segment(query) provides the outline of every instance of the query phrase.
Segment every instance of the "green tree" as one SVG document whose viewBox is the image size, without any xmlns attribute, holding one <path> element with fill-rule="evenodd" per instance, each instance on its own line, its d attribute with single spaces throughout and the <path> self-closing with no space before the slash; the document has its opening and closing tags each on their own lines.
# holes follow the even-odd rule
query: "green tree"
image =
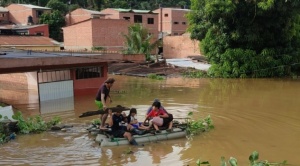
<svg viewBox="0 0 300 166">
<path fill-rule="evenodd" d="M 61 26 L 62 28 L 65 24 L 65 21 L 63 16 L 61 12 L 56 10 L 51 13 L 46 13 L 42 15 L 40 19 L 40 23 L 44 24 L 48 24 L 50 32 L 50 38 L 52 38 L 58 41 L 62 41 L 63 39 L 62 33 L 61 30 Z"/>
<path fill-rule="evenodd" d="M 68 7 L 67 4 L 64 3 L 58 0 L 52 0 L 48 1 L 47 5 L 45 6 L 50 8 L 54 11 L 60 11 L 62 14 L 63 15 L 67 14 L 69 10 L 68 11 Z"/>
<path fill-rule="evenodd" d="M 279 77 L 289 75 L 294 71 L 299 70 L 299 61 L 299 45 L 300 19 L 299 15 L 300 5 L 300 1 L 286 0 L 248 0 L 244 1 L 236 0 L 235 1 L 229 0 L 191 0 L 192 5 L 191 7 L 193 11 L 188 16 L 191 34 L 191 38 L 199 40 L 202 53 L 207 57 L 212 66 L 208 72 L 209 75 L 215 77 L 231 77 L 235 78 L 242 77 Z"/>
<path fill-rule="evenodd" d="M 145 54 L 147 60 L 151 59 L 150 58 L 151 51 L 155 48 L 160 44 L 160 41 L 156 41 L 152 43 L 151 44 L 152 35 L 150 35 L 148 29 L 145 28 L 141 25 L 143 24 L 134 24 L 128 27 L 128 35 L 123 35 L 125 38 L 126 39 L 125 44 L 126 48 L 124 51 L 125 54 Z"/>
</svg>

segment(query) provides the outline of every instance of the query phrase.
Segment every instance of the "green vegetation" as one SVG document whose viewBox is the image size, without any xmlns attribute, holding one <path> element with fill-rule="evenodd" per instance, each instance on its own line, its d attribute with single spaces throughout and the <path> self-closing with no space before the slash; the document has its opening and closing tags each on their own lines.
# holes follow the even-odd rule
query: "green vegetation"
<svg viewBox="0 0 300 166">
<path fill-rule="evenodd" d="M 161 43 L 162 42 L 158 41 L 151 43 L 151 40 L 153 36 L 151 35 L 150 34 L 148 29 L 144 28 L 142 24 L 134 24 L 128 27 L 128 34 L 123 34 L 123 35 L 125 38 L 125 50 L 122 52 L 125 54 L 145 54 L 146 58 L 146 60 L 150 60 L 150 55 L 152 50 L 161 44 Z"/>
<path fill-rule="evenodd" d="M 106 48 L 99 46 L 96 46 L 92 47 L 92 50 L 95 51 L 105 51 L 106 49 Z"/>
<path fill-rule="evenodd" d="M 50 38 L 52 38 L 58 41 L 63 41 L 63 35 L 61 29 L 65 24 L 65 21 L 64 16 L 62 12 L 58 10 L 54 10 L 50 13 L 46 13 L 42 14 L 39 20 L 41 24 L 48 24 L 49 28 L 49 34 Z"/>
<path fill-rule="evenodd" d="M 300 48 L 300 19 L 299 15 L 300 5 L 300 1 L 286 0 L 282 1 L 266 0 L 257 0 L 237 1 L 227 0 L 223 1 L 215 0 L 191 0 L 191 8 L 193 11 L 188 15 L 189 23 L 189 31 L 191 34 L 191 38 L 201 41 L 200 47 L 202 52 L 212 65 L 207 74 L 212 77 L 234 78 L 257 77 L 279 77 L 290 76 L 294 73 L 299 73 L 300 61 L 300 56 L 299 52 Z"/>
<path fill-rule="evenodd" d="M 47 130 L 54 125 L 60 123 L 60 119 L 59 117 L 55 117 L 48 122 L 45 122 L 42 118 L 41 116 L 30 117 L 26 119 L 23 117 L 21 112 L 19 111 L 12 117 L 13 119 L 18 121 L 17 125 L 20 131 L 19 132 L 23 134 L 34 133 L 39 133 Z"/>
<path fill-rule="evenodd" d="M 287 165 L 287 161 L 285 159 L 283 162 L 279 163 L 275 163 L 269 162 L 266 160 L 262 161 L 258 161 L 259 157 L 259 153 L 256 151 L 254 151 L 249 157 L 250 166 L 282 166 Z M 231 165 L 229 166 L 238 166 L 237 161 L 238 160 L 233 157 L 230 157 L 229 161 L 228 159 L 228 163 Z M 197 165 L 198 166 L 205 165 L 210 166 L 209 162 L 207 161 L 200 161 L 200 159 L 198 159 L 196 163 Z M 226 163 L 225 157 L 221 157 L 221 166 L 227 166 L 227 161 Z"/>
<path fill-rule="evenodd" d="M 159 80 L 163 80 L 164 78 L 164 77 L 159 75 L 153 74 L 148 74 L 147 77 L 151 79 Z"/>
<path fill-rule="evenodd" d="M 185 77 L 190 78 L 200 78 L 207 77 L 207 72 L 198 70 L 194 70 L 194 69 L 192 70 L 188 70 L 184 71 L 182 75 Z"/>
<path fill-rule="evenodd" d="M 20 111 L 15 114 L 12 118 L 17 121 L 17 127 L 18 133 L 24 134 L 33 133 L 39 133 L 45 131 L 49 129 L 53 126 L 59 124 L 61 120 L 60 117 L 53 117 L 50 121 L 46 122 L 43 120 L 41 116 L 30 117 L 26 119 L 23 117 L 21 112 Z M 14 135 L 15 137 L 15 133 L 11 133 L 9 127 L 8 123 L 1 123 L 0 126 L 0 144 L 2 144 L 10 140 Z M 1 114 L 0 116 L 0 120 L 3 120 L 8 119 L 6 116 L 4 117 L 3 118 Z"/>
<path fill-rule="evenodd" d="M 101 124 L 101 120 L 99 118 L 97 119 L 93 119 L 92 121 L 92 125 L 96 126 Z"/>
<path fill-rule="evenodd" d="M 189 137 L 193 137 L 193 136 L 208 130 L 211 129 L 215 128 L 214 127 L 213 123 L 210 117 L 211 116 L 207 116 L 207 117 L 203 119 L 193 120 L 189 120 L 185 121 L 187 122 L 187 129 L 186 129 L 189 136 Z M 193 112 L 189 112 L 188 116 L 192 116 L 193 114 Z"/>
</svg>

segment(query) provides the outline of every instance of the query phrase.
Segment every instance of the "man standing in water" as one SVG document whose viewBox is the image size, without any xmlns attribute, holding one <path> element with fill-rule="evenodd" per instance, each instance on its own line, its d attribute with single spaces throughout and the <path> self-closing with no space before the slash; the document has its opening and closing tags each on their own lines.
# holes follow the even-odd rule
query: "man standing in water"
<svg viewBox="0 0 300 166">
<path fill-rule="evenodd" d="M 108 129 L 104 126 L 108 115 L 108 109 L 107 109 L 111 102 L 112 102 L 111 98 L 109 94 L 110 93 L 110 89 L 113 85 L 115 81 L 115 79 L 113 78 L 108 78 L 100 87 L 97 93 L 96 97 L 95 102 L 98 107 L 99 110 L 103 109 L 104 110 L 104 114 L 102 116 L 100 113 L 100 118 L 101 122 L 100 129 Z"/>
</svg>

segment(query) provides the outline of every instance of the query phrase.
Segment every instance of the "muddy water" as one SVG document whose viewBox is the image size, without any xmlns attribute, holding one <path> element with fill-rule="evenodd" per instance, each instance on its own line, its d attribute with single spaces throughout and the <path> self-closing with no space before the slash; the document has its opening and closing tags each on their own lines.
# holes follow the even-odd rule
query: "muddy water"
<svg viewBox="0 0 300 166">
<path fill-rule="evenodd" d="M 139 120 L 143 120 L 144 113 L 154 98 L 160 98 L 164 106 L 177 117 L 185 117 L 191 110 L 194 114 L 193 119 L 202 118 L 210 115 L 216 128 L 209 132 L 196 136 L 191 140 L 181 139 L 149 143 L 142 147 L 123 146 L 102 148 L 93 141 L 94 137 L 88 134 L 84 129 L 91 120 L 97 118 L 97 116 L 78 118 L 80 114 L 86 111 L 95 109 L 93 93 L 74 97 L 74 110 L 55 113 L 42 113 L 43 117 L 47 119 L 57 115 L 62 117 L 64 123 L 72 124 L 74 127 L 66 132 L 52 132 L 39 134 L 18 136 L 16 140 L 0 146 L 0 165 L 144 165 L 196 165 L 196 160 L 208 161 L 214 166 L 220 165 L 221 155 L 228 159 L 232 156 L 236 158 L 240 166 L 248 165 L 248 157 L 252 151 L 257 150 L 260 154 L 260 159 L 275 162 L 287 160 L 290 165 L 295 166 L 300 165 L 300 117 L 300 84 L 300 80 L 256 79 L 233 80 L 227 79 L 195 79 L 173 78 L 162 81 L 150 80 L 146 78 L 139 78 L 123 76 L 115 76 L 117 81 L 112 90 L 113 105 L 121 105 L 137 108 Z M 35 103 L 27 105 L 23 103 L 15 106 L 22 108 L 27 115 L 39 114 L 39 108 L 34 107 Z M 131 150 L 134 154 L 126 154 Z"/>
</svg>

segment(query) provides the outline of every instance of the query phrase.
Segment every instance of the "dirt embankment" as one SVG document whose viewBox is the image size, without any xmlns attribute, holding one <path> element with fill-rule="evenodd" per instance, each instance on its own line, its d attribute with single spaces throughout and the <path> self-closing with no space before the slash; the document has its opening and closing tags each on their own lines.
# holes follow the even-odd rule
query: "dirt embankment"
<svg viewBox="0 0 300 166">
<path fill-rule="evenodd" d="M 116 63 L 110 63 L 108 66 L 108 72 L 111 74 L 122 75 L 139 76 L 143 77 L 148 75 L 149 74 L 153 74 L 170 77 L 176 77 L 181 76 L 183 72 L 187 70 L 186 68 L 182 68 L 178 67 L 167 66 L 166 63 L 162 62 L 156 63 L 143 63 L 145 64 L 135 63 L 118 62 Z"/>
</svg>

